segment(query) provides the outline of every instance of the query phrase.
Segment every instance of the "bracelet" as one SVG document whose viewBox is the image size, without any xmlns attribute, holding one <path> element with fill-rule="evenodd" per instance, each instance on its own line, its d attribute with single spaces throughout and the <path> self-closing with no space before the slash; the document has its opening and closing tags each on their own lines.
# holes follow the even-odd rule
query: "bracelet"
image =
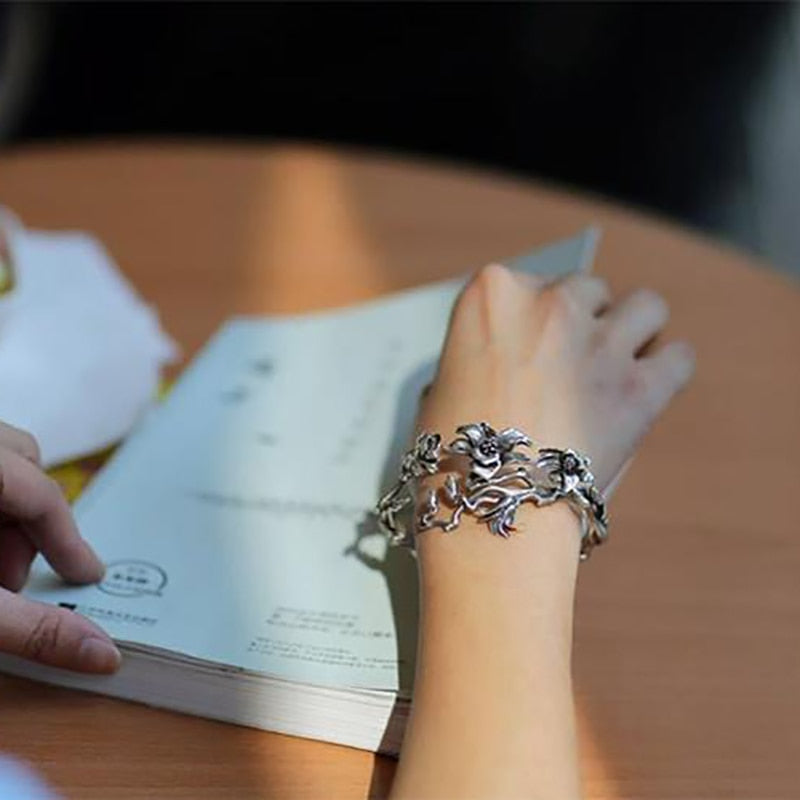
<svg viewBox="0 0 800 800">
<path fill-rule="evenodd" d="M 507 428 L 498 432 L 485 422 L 458 426 L 455 439 L 443 448 L 441 434 L 422 432 L 402 460 L 397 482 L 380 500 L 376 508 L 378 522 L 390 544 L 414 548 L 414 526 L 419 533 L 436 527 L 450 533 L 457 528 L 465 512 L 486 523 L 493 534 L 508 538 L 514 530 L 515 514 L 522 503 L 531 502 L 539 508 L 564 499 L 581 520 L 580 560 L 586 560 L 596 546 L 607 540 L 609 520 L 605 500 L 589 470 L 590 458 L 572 449 L 540 448 L 535 460 L 517 448 L 532 448 L 533 440 L 516 428 Z M 425 490 L 420 507 L 415 509 L 419 479 L 443 473 L 445 478 L 442 488 Z M 468 466 L 462 475 L 455 471 L 442 471 L 443 456 L 466 458 Z M 401 519 L 414 508 L 412 531 Z M 442 500 L 449 510 L 442 514 Z"/>
</svg>

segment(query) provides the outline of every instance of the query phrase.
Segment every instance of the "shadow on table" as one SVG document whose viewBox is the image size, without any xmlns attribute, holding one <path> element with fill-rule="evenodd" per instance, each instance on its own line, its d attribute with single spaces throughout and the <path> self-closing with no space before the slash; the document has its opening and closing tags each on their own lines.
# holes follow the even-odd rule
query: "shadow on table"
<svg viewBox="0 0 800 800">
<path fill-rule="evenodd" d="M 368 514 L 358 525 L 354 542 L 345 552 L 369 568 L 380 572 L 385 581 L 394 621 L 398 670 L 400 686 L 412 691 L 416 658 L 419 611 L 419 590 L 416 564 L 412 555 L 405 549 L 387 546 L 382 556 L 378 557 L 366 552 L 362 546 L 364 541 L 373 537 L 383 537 L 374 514 Z M 419 401 L 422 392 L 434 376 L 436 364 L 432 362 L 423 365 L 412 373 L 404 382 L 398 399 L 392 438 L 393 445 L 384 462 L 380 484 L 383 493 L 395 482 L 402 455 L 412 439 Z M 378 800 L 388 795 L 396 766 L 394 759 L 376 754 L 369 793 L 369 797 Z M 381 749 L 387 749 L 390 733 L 402 724 L 396 717 L 389 724 Z M 404 718 L 407 714 L 397 713 L 397 717 Z"/>
</svg>

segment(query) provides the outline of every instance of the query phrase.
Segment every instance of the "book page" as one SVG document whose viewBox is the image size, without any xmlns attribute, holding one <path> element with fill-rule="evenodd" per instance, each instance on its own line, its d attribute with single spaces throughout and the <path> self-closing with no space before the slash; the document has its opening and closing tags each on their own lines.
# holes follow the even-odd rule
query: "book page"
<svg viewBox="0 0 800 800">
<path fill-rule="evenodd" d="M 387 547 L 369 515 L 380 493 L 395 477 L 401 451 L 408 445 L 420 390 L 430 381 L 460 279 L 410 291 L 350 309 L 292 317 L 234 319 L 224 326 L 186 372 L 169 397 L 124 445 L 75 506 L 80 529 L 110 567 L 101 585 L 67 588 L 38 560 L 27 594 L 42 600 L 63 604 L 95 620 L 120 642 L 318 685 L 408 692 L 413 675 L 417 610 L 416 564 L 408 551 Z M 522 266 L 534 272 L 557 273 L 584 268 L 591 259 L 595 234 L 590 231 L 525 258 Z"/>
</svg>

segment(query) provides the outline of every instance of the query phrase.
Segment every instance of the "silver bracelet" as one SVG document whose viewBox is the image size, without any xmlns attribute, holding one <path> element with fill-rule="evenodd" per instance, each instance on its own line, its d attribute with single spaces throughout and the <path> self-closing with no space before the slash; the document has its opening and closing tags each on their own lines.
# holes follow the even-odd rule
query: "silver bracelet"
<svg viewBox="0 0 800 800">
<path fill-rule="evenodd" d="M 581 536 L 580 559 L 586 561 L 595 546 L 607 540 L 609 520 L 605 501 L 589 469 L 591 459 L 572 449 L 540 448 L 535 460 L 518 449 L 532 447 L 532 440 L 518 429 L 508 428 L 498 432 L 484 422 L 461 425 L 456 431 L 457 437 L 443 448 L 441 434 L 424 432 L 419 435 L 414 446 L 403 458 L 397 483 L 379 500 L 376 511 L 380 526 L 391 544 L 414 548 L 414 530 L 421 532 L 437 527 L 449 533 L 457 528 L 464 512 L 487 524 L 492 533 L 507 538 L 514 530 L 515 515 L 520 505 L 529 501 L 540 508 L 564 499 L 581 520 Z M 440 489 L 428 488 L 416 509 L 420 479 L 442 473 L 446 476 Z M 443 472 L 440 465 L 446 457 L 466 458 L 468 465 L 463 476 L 455 471 Z M 402 520 L 413 510 L 413 524 L 409 526 Z M 442 500 L 449 510 L 443 512 Z"/>
</svg>

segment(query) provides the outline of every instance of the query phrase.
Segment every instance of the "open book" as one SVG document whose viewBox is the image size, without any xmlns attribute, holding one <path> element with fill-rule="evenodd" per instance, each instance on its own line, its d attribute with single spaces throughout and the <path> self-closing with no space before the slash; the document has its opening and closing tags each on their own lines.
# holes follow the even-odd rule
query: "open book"
<svg viewBox="0 0 800 800">
<path fill-rule="evenodd" d="M 168 397 L 124 444 L 75 505 L 81 530 L 109 566 L 99 586 L 67 587 L 38 559 L 26 593 L 33 598 L 67 607 L 98 622 L 120 644 L 124 664 L 115 676 L 82 676 L 1 656 L 0 669 L 32 678 L 240 724 L 388 753 L 399 751 L 412 690 L 417 616 L 416 563 L 407 550 L 388 548 L 369 514 L 383 488 L 391 482 L 411 434 L 418 396 L 432 376 L 454 298 L 463 281 L 455 280 L 420 288 L 352 308 L 300 316 L 233 319 L 224 326 L 191 365 Z M 518 269 L 551 276 L 590 268 L 597 234 L 591 230 L 508 263 Z"/>
</svg>

